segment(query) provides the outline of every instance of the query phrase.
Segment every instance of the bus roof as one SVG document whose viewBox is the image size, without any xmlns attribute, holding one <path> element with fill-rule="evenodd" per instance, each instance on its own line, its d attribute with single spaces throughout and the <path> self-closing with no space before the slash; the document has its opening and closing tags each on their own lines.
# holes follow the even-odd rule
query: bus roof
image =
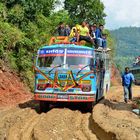
<svg viewBox="0 0 140 140">
<path fill-rule="evenodd" d="M 83 46 L 72 44 L 56 44 L 54 45 L 49 46 L 47 45 L 42 47 L 38 50 L 50 48 L 69 48 L 82 49 L 94 50 L 94 48 L 86 47 L 88 46 Z"/>
</svg>

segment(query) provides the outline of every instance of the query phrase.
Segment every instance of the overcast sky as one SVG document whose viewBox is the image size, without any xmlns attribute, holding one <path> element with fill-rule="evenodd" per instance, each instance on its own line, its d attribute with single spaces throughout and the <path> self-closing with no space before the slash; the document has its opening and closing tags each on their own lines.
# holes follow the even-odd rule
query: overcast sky
<svg viewBox="0 0 140 140">
<path fill-rule="evenodd" d="M 126 26 L 140 26 L 140 0 L 102 0 L 106 8 L 105 11 L 106 15 L 107 13 L 106 22 L 106 27 L 110 29 L 113 29 Z"/>
<path fill-rule="evenodd" d="M 131 26 L 135 26 L 140 27 L 140 0 L 100 0 L 104 3 L 105 7 L 105 13 L 107 14 L 106 21 L 106 27 L 109 29 L 115 29 L 121 27 Z M 63 3 L 64 0 L 59 0 Z M 59 9 L 61 7 L 60 5 Z"/>
</svg>

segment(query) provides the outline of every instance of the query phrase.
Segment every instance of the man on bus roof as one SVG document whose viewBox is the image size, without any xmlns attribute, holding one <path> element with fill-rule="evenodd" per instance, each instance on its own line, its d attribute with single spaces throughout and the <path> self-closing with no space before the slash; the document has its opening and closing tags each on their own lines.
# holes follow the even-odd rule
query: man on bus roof
<svg viewBox="0 0 140 140">
<path fill-rule="evenodd" d="M 65 26 L 63 22 L 60 22 L 58 28 L 57 29 L 59 37 L 60 36 L 66 36 L 66 30 Z"/>
<path fill-rule="evenodd" d="M 77 30 L 78 30 L 78 34 L 77 41 L 79 41 L 83 40 L 90 43 L 94 44 L 94 41 L 90 35 L 89 30 L 87 26 L 87 22 L 85 21 L 83 21 L 80 26 L 79 26 Z"/>
<path fill-rule="evenodd" d="M 103 37 L 103 35 L 104 25 L 100 24 L 98 28 L 97 28 L 95 32 L 96 40 L 97 48 L 98 48 L 102 47 Z"/>
</svg>

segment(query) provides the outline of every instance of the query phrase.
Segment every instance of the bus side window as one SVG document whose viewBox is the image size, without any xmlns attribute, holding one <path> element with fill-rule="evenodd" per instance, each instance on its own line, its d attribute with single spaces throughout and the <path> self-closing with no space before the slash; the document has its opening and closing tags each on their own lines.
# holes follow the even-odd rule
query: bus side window
<svg viewBox="0 0 140 140">
<path fill-rule="evenodd" d="M 100 60 L 100 69 L 104 69 L 104 61 L 102 60 Z"/>
<path fill-rule="evenodd" d="M 106 70 L 109 70 L 109 59 L 106 59 Z"/>
<path fill-rule="evenodd" d="M 99 71 L 100 67 L 100 61 L 98 57 L 95 62 L 96 69 L 98 69 Z"/>
</svg>

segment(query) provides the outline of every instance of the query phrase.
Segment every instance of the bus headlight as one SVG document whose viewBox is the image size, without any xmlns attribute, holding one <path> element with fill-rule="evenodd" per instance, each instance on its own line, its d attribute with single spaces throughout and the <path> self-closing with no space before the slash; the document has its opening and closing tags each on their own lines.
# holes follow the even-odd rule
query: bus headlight
<svg viewBox="0 0 140 140">
<path fill-rule="evenodd" d="M 47 86 L 45 85 L 47 84 L 38 84 L 37 86 L 37 90 L 45 90 Z"/>
<path fill-rule="evenodd" d="M 90 92 L 91 90 L 91 85 L 82 85 L 82 91 L 85 92 Z"/>
</svg>

